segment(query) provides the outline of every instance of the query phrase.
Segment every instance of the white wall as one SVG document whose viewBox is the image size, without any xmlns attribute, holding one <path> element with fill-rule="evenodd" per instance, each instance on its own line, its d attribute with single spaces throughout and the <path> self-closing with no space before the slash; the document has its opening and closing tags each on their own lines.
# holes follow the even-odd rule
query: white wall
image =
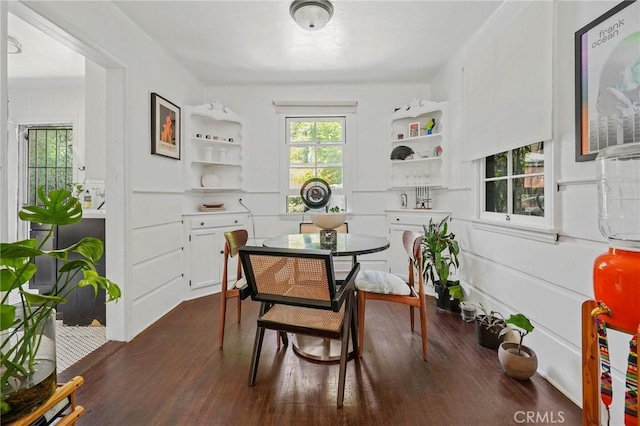
<svg viewBox="0 0 640 426">
<path fill-rule="evenodd" d="M 560 1 L 555 3 L 554 68 L 554 180 L 564 182 L 555 194 L 556 226 L 559 232 L 559 242 L 552 244 L 475 229 L 468 220 L 475 217 L 477 209 L 477 177 L 474 163 L 462 163 L 459 157 L 461 137 L 461 69 L 466 56 L 464 51 L 454 57 L 432 82 L 434 99 L 449 98 L 453 127 L 452 156 L 458 159 L 451 168 L 463 171 L 452 175 L 452 185 L 462 189 L 455 191 L 439 191 L 436 196 L 443 199 L 445 209 L 452 209 L 454 218 L 453 230 L 460 239 L 463 252 L 460 273 L 468 285 L 469 299 L 483 302 L 486 307 L 502 311 L 506 315 L 520 311 L 532 319 L 536 329 L 524 341 L 539 354 L 539 372 L 577 404 L 581 406 L 581 302 L 592 298 L 592 267 L 595 257 L 607 249 L 606 241 L 597 230 L 597 199 L 594 162 L 578 163 L 574 161 L 575 140 L 574 131 L 574 32 L 612 7 L 612 2 L 576 2 Z M 614 401 L 611 424 L 622 424 L 625 358 L 628 348 L 628 337 L 611 331 L 611 354 L 614 371 Z M 485 33 L 500 31 L 500 27 L 485 28 Z"/>
<path fill-rule="evenodd" d="M 123 103 L 119 112 L 124 111 L 124 140 L 117 140 L 110 150 L 125 150 L 123 155 L 108 154 L 107 158 L 121 158 L 122 164 L 107 163 L 107 191 L 110 204 L 122 207 L 108 210 L 107 227 L 107 240 L 111 234 L 115 241 L 108 241 L 107 246 L 120 247 L 111 258 L 119 264 L 116 275 L 124 297 L 116 304 L 109 304 L 107 310 L 108 320 L 107 335 L 110 339 L 129 340 L 183 301 L 186 290 L 181 274 L 183 237 L 167 231 L 180 226 L 184 183 L 183 162 L 150 154 L 150 93 L 156 92 L 178 105 L 202 103 L 203 86 L 174 59 L 122 14 L 116 6 L 109 2 L 25 2 L 24 6 L 39 13 L 69 34 L 68 40 L 80 51 L 96 63 L 115 69 L 120 66 L 124 71 Z M 161 264 L 167 255 L 171 255 L 176 267 L 170 269 L 153 267 Z M 119 73 L 107 74 L 107 84 L 117 84 Z M 107 121 L 107 135 L 110 128 L 121 125 Z M 112 94 L 116 99 L 120 94 L 107 92 L 107 105 Z M 123 231 L 115 234 L 109 232 L 110 227 Z M 107 116 L 119 116 L 113 111 L 107 110 Z M 116 185 L 117 190 L 109 189 L 110 184 Z M 152 271 L 141 275 L 140 270 Z M 146 250 L 153 246 L 157 250 Z"/>
<path fill-rule="evenodd" d="M 278 216 L 282 201 L 279 197 L 281 148 L 284 143 L 280 135 L 280 121 L 272 102 L 280 100 L 297 101 L 357 101 L 356 126 L 356 140 L 346 143 L 356 143 L 354 161 L 344 165 L 347 173 L 354 173 L 354 196 L 350 203 L 355 217 L 349 220 L 350 231 L 386 236 L 385 208 L 400 207 L 400 192 L 387 192 L 390 176 L 390 117 L 396 108 L 408 103 L 412 98 L 429 99 L 429 86 L 425 84 L 367 85 L 324 85 L 276 85 L 208 87 L 205 92 L 206 102 L 220 101 L 246 119 L 248 129 L 244 152 L 244 173 L 246 194 L 242 194 L 243 201 L 254 213 L 257 238 L 265 238 L 289 232 L 297 232 L 300 216 L 287 220 Z M 384 259 L 384 253 L 377 256 Z"/>
</svg>

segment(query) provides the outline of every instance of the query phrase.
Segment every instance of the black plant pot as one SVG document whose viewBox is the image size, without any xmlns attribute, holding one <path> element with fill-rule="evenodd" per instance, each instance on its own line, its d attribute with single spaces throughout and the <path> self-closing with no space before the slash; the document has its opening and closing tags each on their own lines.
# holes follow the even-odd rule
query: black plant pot
<svg viewBox="0 0 640 426">
<path fill-rule="evenodd" d="M 452 312 L 459 313 L 461 312 L 460 304 L 460 300 L 454 299 L 450 296 L 448 286 L 454 285 L 456 284 L 450 280 L 447 287 L 441 285 L 440 281 L 435 281 L 434 286 L 437 298 L 436 299 L 436 306 L 439 308 L 448 310 Z"/>
<path fill-rule="evenodd" d="M 503 320 L 489 327 L 485 324 L 481 324 L 482 319 L 484 319 L 485 315 L 479 315 L 476 319 L 476 323 L 475 334 L 477 343 L 482 346 L 493 350 L 497 350 L 504 337 L 499 334 L 506 325 Z"/>
</svg>

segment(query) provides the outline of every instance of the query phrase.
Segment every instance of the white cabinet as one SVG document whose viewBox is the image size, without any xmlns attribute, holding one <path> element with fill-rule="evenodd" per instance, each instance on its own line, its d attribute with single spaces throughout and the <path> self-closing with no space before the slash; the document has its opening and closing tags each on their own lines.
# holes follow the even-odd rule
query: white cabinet
<svg viewBox="0 0 640 426">
<path fill-rule="evenodd" d="M 243 120 L 235 113 L 218 102 L 196 106 L 185 106 L 184 135 L 185 147 L 186 189 L 194 191 L 233 191 L 242 189 L 242 148 L 245 141 Z"/>
<path fill-rule="evenodd" d="M 402 276 L 406 276 L 408 272 L 408 258 L 402 242 L 402 235 L 404 231 L 408 230 L 424 234 L 424 226 L 428 225 L 431 218 L 434 222 L 438 222 L 445 218 L 451 212 L 431 210 L 387 210 L 386 213 L 387 224 L 389 229 L 389 235 L 390 247 L 388 251 L 388 261 L 389 271 Z"/>
<path fill-rule="evenodd" d="M 391 188 L 438 187 L 446 186 L 447 169 L 445 164 L 447 152 L 447 131 L 448 125 L 447 102 L 434 102 L 414 99 L 391 115 L 390 149 L 391 155 Z M 410 157 L 405 156 L 409 149 L 414 152 Z M 428 123 L 432 126 L 429 130 L 425 129 Z"/>
<path fill-rule="evenodd" d="M 225 242 L 224 233 L 237 229 L 246 228 L 248 214 L 240 212 L 226 212 L 224 213 L 197 213 L 184 216 L 184 227 L 187 241 L 185 261 L 189 264 L 184 266 L 187 273 L 186 281 L 189 286 L 189 298 L 194 298 L 220 291 L 220 286 L 222 274 L 223 251 Z M 235 279 L 235 265 L 229 270 L 231 279 Z"/>
</svg>

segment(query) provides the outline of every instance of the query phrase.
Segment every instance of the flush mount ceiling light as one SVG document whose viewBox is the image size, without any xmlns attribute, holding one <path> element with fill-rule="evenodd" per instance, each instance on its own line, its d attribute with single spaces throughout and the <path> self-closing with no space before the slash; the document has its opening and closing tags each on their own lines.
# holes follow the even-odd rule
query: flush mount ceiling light
<svg viewBox="0 0 640 426">
<path fill-rule="evenodd" d="M 324 27 L 329 21 L 333 14 L 333 6 L 329 0 L 294 0 L 290 6 L 290 13 L 295 22 L 303 29 L 311 31 L 316 31 Z"/>
<path fill-rule="evenodd" d="M 20 54 L 22 51 L 22 46 L 18 39 L 12 36 L 8 35 L 7 38 L 7 53 L 10 54 Z"/>
</svg>

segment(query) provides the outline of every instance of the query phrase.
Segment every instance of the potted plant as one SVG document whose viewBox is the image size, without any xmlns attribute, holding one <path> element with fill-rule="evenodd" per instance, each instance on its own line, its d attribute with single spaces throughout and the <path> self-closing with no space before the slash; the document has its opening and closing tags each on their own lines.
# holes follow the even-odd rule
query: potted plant
<svg viewBox="0 0 640 426">
<path fill-rule="evenodd" d="M 25 206 L 18 214 L 21 220 L 51 225 L 51 229 L 43 241 L 30 239 L 9 243 L 0 243 L 0 289 L 1 293 L 0 314 L 0 366 L 2 398 L 0 402 L 0 412 L 3 424 L 19 419 L 45 402 L 56 390 L 55 329 L 55 309 L 58 303 L 66 303 L 66 297 L 77 287 L 92 286 L 97 295 L 98 288 L 103 288 L 108 296 L 108 301 L 118 299 L 121 293 L 117 285 L 96 272 L 95 263 L 103 256 L 103 242 L 90 236 L 64 249 L 47 251 L 42 248 L 55 232 L 55 227 L 77 223 L 82 219 L 82 209 L 79 201 L 67 190 L 53 190 L 47 195 L 41 187 L 38 196 L 42 205 Z M 28 290 L 28 283 L 37 270 L 34 260 L 41 255 L 56 258 L 59 266 L 51 293 L 47 295 L 35 294 Z M 20 298 L 17 305 L 9 304 L 10 293 Z M 83 277 L 77 282 L 71 283 L 78 273 Z M 70 253 L 77 253 L 71 260 Z"/>
<path fill-rule="evenodd" d="M 500 312 L 494 311 L 487 311 L 481 303 L 479 305 L 482 314 L 476 316 L 475 321 L 476 324 L 475 333 L 477 343 L 482 346 L 490 349 L 497 350 L 504 336 L 501 332 L 506 326 L 506 324 L 503 316 Z"/>
<path fill-rule="evenodd" d="M 446 216 L 443 220 L 436 224 L 431 218 L 427 227 L 423 225 L 425 237 L 422 244 L 422 248 L 424 263 L 423 274 L 425 281 L 431 280 L 437 295 L 436 305 L 440 308 L 448 309 L 454 312 L 460 312 L 460 301 L 465 297 L 461 286 L 458 280 L 454 281 L 449 281 L 449 277 L 452 267 L 455 271 L 459 266 L 458 255 L 459 251 L 459 247 L 458 243 L 455 239 L 455 234 L 448 232 L 448 224 L 449 216 Z"/>
<path fill-rule="evenodd" d="M 518 342 L 505 342 L 501 343 L 498 351 L 498 356 L 500 363 L 507 374 L 517 379 L 522 380 L 528 379 L 536 372 L 538 363 L 536 354 L 533 350 L 522 344 L 524 337 L 535 329 L 534 327 L 525 315 L 518 313 L 511 316 L 505 320 L 507 325 L 500 333 L 501 336 L 509 332 L 514 332 L 518 334 L 519 338 Z"/>
</svg>

